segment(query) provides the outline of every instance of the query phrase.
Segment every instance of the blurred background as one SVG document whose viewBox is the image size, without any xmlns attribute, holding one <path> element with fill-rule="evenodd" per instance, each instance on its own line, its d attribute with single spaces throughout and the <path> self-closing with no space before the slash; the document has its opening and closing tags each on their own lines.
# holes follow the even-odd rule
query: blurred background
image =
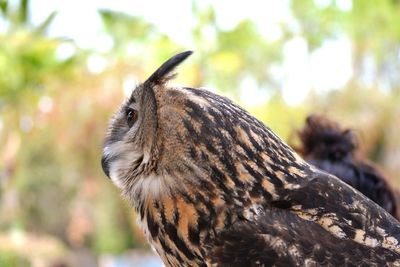
<svg viewBox="0 0 400 267">
<path fill-rule="evenodd" d="M 400 0 L 365 1 L 361 0 L 207 1 L 172 0 L 168 1 L 78 0 L 0 0 L 0 266 L 161 266 L 159 259 L 153 256 L 136 224 L 135 214 L 102 172 L 100 162 L 102 144 L 108 120 L 125 97 L 166 59 L 178 52 L 191 49 L 196 53 L 180 67 L 180 74 L 174 83 L 196 87 L 200 86 L 231 98 L 264 122 L 286 141 L 297 144 L 293 133 L 303 125 L 305 117 L 310 113 L 324 114 L 355 131 L 361 140 L 363 155 L 378 163 L 395 186 L 400 180 Z"/>
</svg>

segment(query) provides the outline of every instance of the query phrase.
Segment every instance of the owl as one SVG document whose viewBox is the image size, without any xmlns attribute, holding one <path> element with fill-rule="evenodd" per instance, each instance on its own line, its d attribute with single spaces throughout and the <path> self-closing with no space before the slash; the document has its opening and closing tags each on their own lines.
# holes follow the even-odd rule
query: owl
<svg viewBox="0 0 400 267">
<path fill-rule="evenodd" d="M 314 114 L 307 117 L 305 125 L 298 133 L 301 143 L 301 147 L 296 149 L 308 162 L 319 168 L 336 176 L 346 183 L 355 188 L 382 207 L 391 214 L 398 219 L 398 209 L 397 198 L 395 192 L 377 166 L 368 160 L 356 154 L 359 152 L 359 143 L 354 132 L 350 129 L 344 129 L 338 123 L 320 115 Z"/>
<path fill-rule="evenodd" d="M 151 246 L 167 266 L 369 266 L 400 265 L 400 223 L 379 206 L 337 178 L 308 164 L 265 125 L 230 100 L 203 89 L 169 86 L 169 82 L 174 76 L 174 69 L 193 52 L 187 51 L 174 56 L 161 65 L 146 81 L 136 87 L 130 96 L 111 119 L 103 147 L 102 165 L 104 172 L 119 189 L 137 212 L 140 224 Z"/>
</svg>

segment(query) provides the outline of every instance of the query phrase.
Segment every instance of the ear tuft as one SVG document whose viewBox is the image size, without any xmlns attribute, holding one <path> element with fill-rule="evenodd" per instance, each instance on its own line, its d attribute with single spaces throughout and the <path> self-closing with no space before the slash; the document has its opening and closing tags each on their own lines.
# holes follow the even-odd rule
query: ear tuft
<svg viewBox="0 0 400 267">
<path fill-rule="evenodd" d="M 188 57 L 194 52 L 192 51 L 185 51 L 174 56 L 169 59 L 158 68 L 145 82 L 145 84 L 151 84 L 153 85 L 162 84 L 173 78 L 175 75 L 175 73 L 172 73 L 175 68 Z"/>
</svg>

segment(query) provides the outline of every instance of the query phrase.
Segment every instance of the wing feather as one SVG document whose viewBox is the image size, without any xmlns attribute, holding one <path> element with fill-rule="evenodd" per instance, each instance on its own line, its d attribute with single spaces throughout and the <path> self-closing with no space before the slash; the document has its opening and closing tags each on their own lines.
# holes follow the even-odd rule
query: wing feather
<svg viewBox="0 0 400 267">
<path fill-rule="evenodd" d="M 268 214 L 263 215 L 256 222 L 244 221 L 238 222 L 229 229 L 221 233 L 210 253 L 213 264 L 217 266 L 364 266 L 387 266 L 400 265 L 399 255 L 397 253 L 381 247 L 370 247 L 357 243 L 350 239 L 341 239 L 333 235 L 316 222 L 304 220 L 295 213 L 277 208 L 273 208 Z"/>
</svg>

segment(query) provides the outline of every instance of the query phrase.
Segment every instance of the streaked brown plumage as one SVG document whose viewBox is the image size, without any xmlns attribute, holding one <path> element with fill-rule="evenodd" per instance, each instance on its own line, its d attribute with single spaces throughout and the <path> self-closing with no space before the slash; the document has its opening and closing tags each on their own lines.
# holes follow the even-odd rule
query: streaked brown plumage
<svg viewBox="0 0 400 267">
<path fill-rule="evenodd" d="M 308 162 L 325 171 L 334 175 L 361 192 L 386 210 L 395 217 L 399 219 L 397 199 L 394 189 L 389 184 L 387 180 L 377 166 L 368 160 L 363 158 L 358 154 L 359 146 L 355 135 L 351 129 L 343 129 L 338 123 L 320 115 L 313 114 L 307 117 L 305 125 L 298 133 L 302 145 L 297 150 Z"/>
<path fill-rule="evenodd" d="M 205 90 L 167 86 L 172 70 L 192 53 L 184 52 L 171 58 L 134 91 L 111 120 L 104 146 L 102 165 L 105 172 L 134 206 L 149 242 L 167 266 L 284 266 L 288 264 L 300 266 L 311 266 L 345 264 L 400 264 L 400 224 L 386 212 L 374 203 L 338 179 L 312 167 L 305 162 L 262 123 L 229 100 Z"/>
</svg>

